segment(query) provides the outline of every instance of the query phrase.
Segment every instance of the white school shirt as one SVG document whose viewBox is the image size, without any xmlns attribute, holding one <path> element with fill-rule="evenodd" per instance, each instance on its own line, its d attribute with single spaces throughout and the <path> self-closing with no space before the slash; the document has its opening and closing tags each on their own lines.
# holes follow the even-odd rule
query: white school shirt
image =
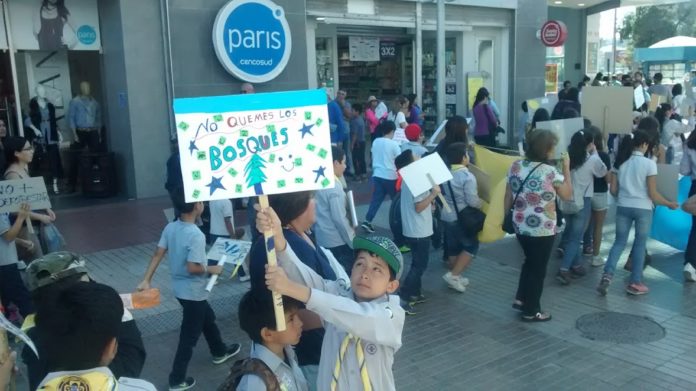
<svg viewBox="0 0 696 391">
<path fill-rule="evenodd" d="M 401 348 L 405 313 L 401 307 L 399 297 L 395 295 L 385 295 L 369 302 L 355 302 L 350 285 L 350 280 L 346 274 L 339 275 L 336 281 L 324 280 L 310 268 L 302 263 L 288 244 L 284 252 L 278 252 L 278 263 L 284 269 L 291 280 L 301 283 L 311 288 L 311 296 L 305 307 L 320 316 L 325 326 L 325 332 L 318 371 L 317 390 L 330 390 L 333 373 L 341 344 L 348 333 L 362 339 L 366 365 L 373 390 L 388 391 L 395 390 L 393 371 L 394 354 Z M 336 390 L 360 391 L 364 390 L 357 358 L 355 340 L 351 340 L 343 359 Z M 336 259 L 332 255 L 329 261 Z"/>
<path fill-rule="evenodd" d="M 405 115 L 402 111 L 398 111 L 396 115 L 392 112 L 388 115 L 387 120 L 392 121 L 394 122 L 398 130 L 399 128 L 404 129 L 406 128 L 401 126 L 402 123 L 407 123 Z"/>
<path fill-rule="evenodd" d="M 618 187 L 618 195 L 617 206 L 641 209 L 653 210 L 653 203 L 648 192 L 647 181 L 647 177 L 657 175 L 657 166 L 655 162 L 650 159 L 645 157 L 641 152 L 634 151 L 629 159 L 620 166 L 617 173 Z"/>
<path fill-rule="evenodd" d="M 391 180 L 396 180 L 397 176 L 396 167 L 394 162 L 396 157 L 402 152 L 398 143 L 391 139 L 384 137 L 380 137 L 373 141 L 371 149 L 372 159 L 373 176 L 384 179 Z"/>
<path fill-rule="evenodd" d="M 574 199 L 577 200 L 577 197 L 592 197 L 594 192 L 594 181 L 595 177 L 601 178 L 607 174 L 607 168 L 597 153 L 593 153 L 586 159 L 582 166 L 576 168 L 571 171 L 571 175 Z"/>
<path fill-rule="evenodd" d="M 420 212 L 416 212 L 416 204 L 424 200 L 430 195 L 429 190 L 415 197 L 406 183 L 402 183 L 400 205 L 403 233 L 404 237 L 416 239 L 425 238 L 433 236 L 433 229 L 432 210 L 430 204 Z"/>
<path fill-rule="evenodd" d="M 228 237 L 229 235 L 225 222 L 225 217 L 230 217 L 233 227 L 234 225 L 233 207 L 231 199 L 223 199 L 221 200 L 214 200 L 209 202 L 210 214 L 210 234 L 215 235 Z"/>
</svg>

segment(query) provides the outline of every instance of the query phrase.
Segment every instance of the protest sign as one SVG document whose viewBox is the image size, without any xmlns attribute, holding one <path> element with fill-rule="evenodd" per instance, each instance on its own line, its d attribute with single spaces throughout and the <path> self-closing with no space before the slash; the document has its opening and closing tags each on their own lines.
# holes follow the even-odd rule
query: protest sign
<svg viewBox="0 0 696 391">
<path fill-rule="evenodd" d="M 406 143 L 409 142 L 408 138 L 407 138 L 405 133 L 405 129 L 401 128 L 397 128 L 394 133 L 393 140 L 400 144 Z"/>
<path fill-rule="evenodd" d="M 399 170 L 400 174 L 408 188 L 414 196 L 420 195 L 432 189 L 434 185 L 439 185 L 453 179 L 452 175 L 439 154 L 434 153 L 413 162 Z M 442 196 L 441 200 L 445 208 L 448 208 L 447 204 Z"/>
<path fill-rule="evenodd" d="M 552 131 L 558 138 L 558 142 L 556 146 L 554 158 L 559 159 L 562 153 L 567 151 L 567 148 L 570 143 L 573 134 L 584 128 L 584 123 L 582 118 L 574 118 L 570 119 L 557 120 L 537 122 L 537 129 L 544 129 Z"/>
<path fill-rule="evenodd" d="M 658 191 L 666 200 L 673 202 L 677 201 L 678 194 L 679 172 L 679 166 L 670 164 L 657 164 L 658 171 L 656 185 Z"/>
<path fill-rule="evenodd" d="M 308 90 L 259 94 L 175 99 L 174 104 L 183 179 L 187 202 L 235 198 L 322 189 L 332 187 L 334 179 L 326 96 L 324 90 Z"/>
<path fill-rule="evenodd" d="M 645 102 L 645 97 L 644 90 L 642 86 L 639 86 L 634 89 L 634 105 L 639 111 Z"/>
<path fill-rule="evenodd" d="M 0 182 L 0 213 L 6 213 L 19 212 L 21 204 L 28 203 L 32 210 L 45 209 L 51 208 L 50 200 L 42 177 L 33 177 L 24 179 L 6 180 Z"/>
<path fill-rule="evenodd" d="M 250 241 L 236 240 L 225 238 L 217 238 L 207 254 L 207 259 L 215 261 L 220 261 L 223 255 L 227 257 L 226 262 L 227 263 L 236 265 L 242 263 L 249 252 L 252 244 Z"/>
<path fill-rule="evenodd" d="M 633 117 L 633 106 L 634 92 L 633 88 L 627 87 L 585 87 L 582 91 L 582 116 L 590 120 L 592 124 L 598 127 L 606 134 L 612 133 L 627 134 L 632 131 Z"/>
<path fill-rule="evenodd" d="M 542 97 L 527 100 L 528 114 L 528 122 L 531 123 L 535 113 L 537 109 L 543 108 L 548 111 L 549 115 L 552 113 L 555 106 L 558 102 L 558 95 L 554 94 L 549 94 L 549 95 Z"/>
</svg>

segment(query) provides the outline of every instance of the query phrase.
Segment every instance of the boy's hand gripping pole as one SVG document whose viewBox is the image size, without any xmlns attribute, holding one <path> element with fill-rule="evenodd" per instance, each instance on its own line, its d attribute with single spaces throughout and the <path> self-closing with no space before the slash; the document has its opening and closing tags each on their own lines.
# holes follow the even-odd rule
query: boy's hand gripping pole
<svg viewBox="0 0 696 391">
<path fill-rule="evenodd" d="M 276 331 L 284 331 L 286 328 L 286 324 L 282 299 L 282 295 L 274 291 L 273 290 L 272 295 L 274 306 L 274 310 L 276 321 Z M 272 230 L 263 232 L 266 251 L 267 261 L 269 265 L 273 266 L 277 265 L 277 261 L 274 241 L 273 232 Z M 259 204 L 262 210 L 269 208 L 269 203 L 267 195 L 259 195 Z"/>
</svg>

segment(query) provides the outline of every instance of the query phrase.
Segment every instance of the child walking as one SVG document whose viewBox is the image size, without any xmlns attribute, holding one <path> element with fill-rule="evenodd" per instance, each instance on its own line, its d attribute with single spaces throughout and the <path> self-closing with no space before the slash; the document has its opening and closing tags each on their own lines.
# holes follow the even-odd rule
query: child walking
<svg viewBox="0 0 696 391">
<path fill-rule="evenodd" d="M 673 210 L 679 207 L 677 203 L 666 200 L 657 190 L 656 186 L 657 166 L 655 162 L 644 156 L 649 147 L 651 138 L 645 131 L 638 129 L 621 140 L 615 164 L 612 171 L 610 191 L 617 199 L 616 224 L 616 237 L 605 266 L 603 274 L 597 290 L 600 295 L 605 296 L 614 275 L 617 263 L 626 245 L 631 226 L 635 223 L 635 234 L 630 282 L 626 289 L 627 294 L 638 295 L 648 294 L 649 289 L 642 281 L 643 266 L 645 255 L 645 247 L 652 221 L 654 204 L 666 206 Z"/>
<path fill-rule="evenodd" d="M 401 306 L 408 315 L 416 314 L 413 305 L 424 302 L 425 298 L 421 290 L 421 279 L 428 265 L 431 238 L 433 231 L 432 204 L 440 193 L 440 188 L 437 184 L 428 192 L 422 194 L 414 195 L 404 181 L 401 188 L 400 205 L 402 224 L 402 232 L 411 251 L 412 258 L 411 266 L 400 290 Z M 412 150 L 406 150 L 395 159 L 398 170 L 419 159 Z"/>
<path fill-rule="evenodd" d="M 207 266 L 207 259 L 205 251 L 205 236 L 195 223 L 202 213 L 204 208 L 203 202 L 186 203 L 182 188 L 173 195 L 175 206 L 181 213 L 180 219 L 167 225 L 163 231 L 161 238 L 142 281 L 138 286 L 138 291 L 150 289 L 152 277 L 167 252 L 172 281 L 172 289 L 183 310 L 183 316 L 178 345 L 169 377 L 169 391 L 188 390 L 196 385 L 195 378 L 186 376 L 188 364 L 201 333 L 205 336 L 215 365 L 224 363 L 240 351 L 240 345 L 235 343 L 228 346 L 223 341 L 216 323 L 215 313 L 207 301 L 209 293 L 205 290 L 207 274 L 221 274 L 222 266 Z"/>
<path fill-rule="evenodd" d="M 450 270 L 442 277 L 449 287 L 459 292 L 464 292 L 470 281 L 460 275 L 466 270 L 477 253 L 479 246 L 479 242 L 477 236 L 466 235 L 461 229 L 456 211 L 452 208 L 456 205 L 456 210 L 462 210 L 468 206 L 476 208 L 481 208 L 481 201 L 478 195 L 476 178 L 468 169 L 467 143 L 458 142 L 450 145 L 445 151 L 453 179 L 444 186 L 444 195 L 447 202 L 450 206 L 450 211 L 442 210 L 441 219 L 445 225 L 446 247 L 445 252 Z"/>
<path fill-rule="evenodd" d="M 285 240 L 280 221 L 271 207 L 258 213 L 257 226 L 261 230 L 273 230 L 279 266 L 267 266 L 266 282 L 269 289 L 305 303 L 308 309 L 317 313 L 322 319 L 326 328 L 322 348 L 317 385 L 317 390 L 374 390 L 387 391 L 396 390 L 392 368 L 395 354 L 401 346 L 405 315 L 399 304 L 399 297 L 391 294 L 399 288 L 399 279 L 403 264 L 402 256 L 394 243 L 387 238 L 378 236 L 356 237 L 352 245 L 356 252 L 349 283 L 342 278 L 336 281 L 325 281 L 300 261 Z"/>
</svg>

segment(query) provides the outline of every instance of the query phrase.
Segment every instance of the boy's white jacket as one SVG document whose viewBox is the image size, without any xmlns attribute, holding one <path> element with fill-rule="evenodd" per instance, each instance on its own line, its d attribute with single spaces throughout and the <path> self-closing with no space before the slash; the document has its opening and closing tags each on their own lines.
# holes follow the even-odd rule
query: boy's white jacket
<svg viewBox="0 0 696 391">
<path fill-rule="evenodd" d="M 395 390 L 394 379 L 392 369 L 395 353 L 402 345 L 402 334 L 405 316 L 398 296 L 386 294 L 379 298 L 368 302 L 356 302 L 351 289 L 350 278 L 340 269 L 333 266 L 339 264 L 330 252 L 323 249 L 337 273 L 337 281 L 324 280 L 310 268 L 302 263 L 288 244 L 283 252 L 278 252 L 279 265 L 283 268 L 290 279 L 311 288 L 311 296 L 306 305 L 307 309 L 316 313 L 321 317 L 326 330 L 322 346 L 321 359 L 318 372 L 317 390 L 331 390 L 331 381 L 341 344 L 348 333 L 362 340 L 366 365 L 373 390 Z M 356 340 L 352 339 L 342 363 L 337 390 L 364 390 L 356 352 Z"/>
</svg>

